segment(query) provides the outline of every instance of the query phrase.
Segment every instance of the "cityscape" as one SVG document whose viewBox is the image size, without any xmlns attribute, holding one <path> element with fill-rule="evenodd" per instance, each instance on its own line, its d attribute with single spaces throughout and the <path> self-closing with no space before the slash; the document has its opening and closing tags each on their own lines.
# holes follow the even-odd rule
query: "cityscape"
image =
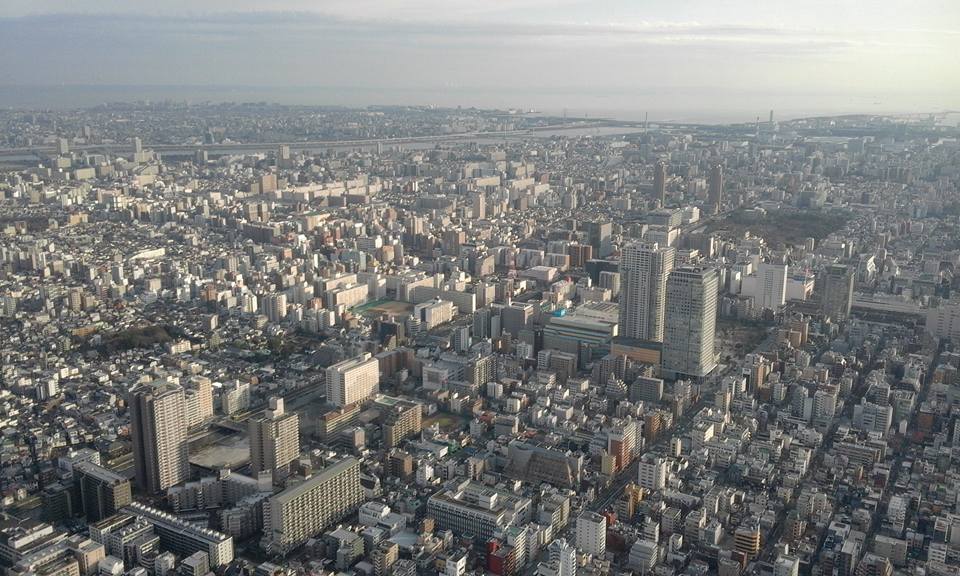
<svg viewBox="0 0 960 576">
<path fill-rule="evenodd" d="M 463 104 L 343 102 L 193 98 L 168 86 L 156 98 L 122 97 L 88 105 L 3 104 L 0 118 L 0 576 L 960 576 L 960 113 L 947 107 L 899 112 L 784 114 L 768 107 L 734 121 L 701 121 L 706 113 L 588 115 L 589 103 L 563 108 Z M 436 35 L 421 13 L 434 4 L 414 1 L 409 19 Z M 55 17 L 25 13 L 0 20 L 0 33 L 14 23 Z M 452 33 L 482 33 L 457 20 Z"/>
</svg>

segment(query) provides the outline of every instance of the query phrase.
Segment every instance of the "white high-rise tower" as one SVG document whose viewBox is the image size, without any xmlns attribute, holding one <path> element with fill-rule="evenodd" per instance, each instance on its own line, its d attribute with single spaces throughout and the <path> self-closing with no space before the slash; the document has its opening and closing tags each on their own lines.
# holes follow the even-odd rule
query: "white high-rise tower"
<svg viewBox="0 0 960 576">
<path fill-rule="evenodd" d="M 619 303 L 620 335 L 627 337 L 660 342 L 664 337 L 664 320 L 667 279 L 674 265 L 675 251 L 673 247 L 661 246 L 656 243 L 633 243 L 624 247 L 620 263 L 620 299 Z"/>
</svg>

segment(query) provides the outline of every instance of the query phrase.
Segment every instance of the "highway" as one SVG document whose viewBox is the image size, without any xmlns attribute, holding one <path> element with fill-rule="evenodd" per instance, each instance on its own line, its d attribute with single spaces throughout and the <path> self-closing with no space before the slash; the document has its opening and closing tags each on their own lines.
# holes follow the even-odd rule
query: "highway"
<svg viewBox="0 0 960 576">
<path fill-rule="evenodd" d="M 492 142 L 512 138 L 546 138 L 556 135 L 563 135 L 565 131 L 582 130 L 604 131 L 610 134 L 624 134 L 639 131 L 607 122 L 561 124 L 521 130 L 468 132 L 453 134 L 388 138 L 344 140 L 319 140 L 295 142 L 263 142 L 203 144 L 143 144 L 143 149 L 171 155 L 191 155 L 201 149 L 212 155 L 276 151 L 280 145 L 288 145 L 292 151 L 340 149 L 371 149 L 379 146 L 426 145 L 448 142 L 466 142 L 479 140 Z M 113 143 L 74 145 L 70 151 L 94 153 L 132 153 L 132 144 L 125 142 Z M 39 157 L 55 154 L 55 146 L 39 146 L 0 148 L 0 158 L 35 156 Z M 608 135 L 599 131 L 597 135 Z"/>
</svg>

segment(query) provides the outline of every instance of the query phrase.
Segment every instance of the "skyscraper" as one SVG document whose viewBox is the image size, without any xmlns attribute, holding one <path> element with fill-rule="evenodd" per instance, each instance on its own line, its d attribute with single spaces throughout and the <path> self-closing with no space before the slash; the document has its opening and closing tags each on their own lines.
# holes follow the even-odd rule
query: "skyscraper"
<svg viewBox="0 0 960 576">
<path fill-rule="evenodd" d="M 620 271 L 619 332 L 621 336 L 654 341 L 664 341 L 664 319 L 667 279 L 674 265 L 675 251 L 672 247 L 660 246 L 656 243 L 634 243 L 625 246 L 620 263 Z"/>
<path fill-rule="evenodd" d="M 658 160 L 654 166 L 653 185 L 654 196 L 659 202 L 661 207 L 665 206 L 666 196 L 666 188 L 667 166 L 666 162 L 662 160 Z"/>
<path fill-rule="evenodd" d="M 295 413 L 285 413 L 283 398 L 271 397 L 269 401 L 268 408 L 260 417 L 252 419 L 249 424 L 249 436 L 251 468 L 253 473 L 264 471 L 273 471 L 284 467 L 297 458 L 300 452 L 299 435 L 299 416 Z"/>
<path fill-rule="evenodd" d="M 664 377 L 673 379 L 686 378 L 702 379 L 716 367 L 714 346 L 719 277 L 715 268 L 692 266 L 676 269 L 671 273 L 667 283 L 666 309 L 661 372 Z"/>
<path fill-rule="evenodd" d="M 358 357 L 346 360 L 326 368 L 326 384 L 327 402 L 339 407 L 363 400 L 379 391 L 379 361 L 368 353 L 366 353 Z"/>
<path fill-rule="evenodd" d="M 137 487 L 146 493 L 155 494 L 186 480 L 188 476 L 188 453 L 184 390 L 178 385 L 163 381 L 156 381 L 144 385 L 132 391 L 128 399 L 130 414 L 130 430 L 133 446 L 135 476 Z"/>
<path fill-rule="evenodd" d="M 711 166 L 709 181 L 709 209 L 712 214 L 716 214 L 721 211 L 723 199 L 724 179 L 723 167 L 718 161 Z"/>
<path fill-rule="evenodd" d="M 829 316 L 834 322 L 841 322 L 848 317 L 852 306 L 855 278 L 853 269 L 845 265 L 836 264 L 828 267 L 825 272 L 821 305 L 821 310 L 824 315 Z"/>
</svg>

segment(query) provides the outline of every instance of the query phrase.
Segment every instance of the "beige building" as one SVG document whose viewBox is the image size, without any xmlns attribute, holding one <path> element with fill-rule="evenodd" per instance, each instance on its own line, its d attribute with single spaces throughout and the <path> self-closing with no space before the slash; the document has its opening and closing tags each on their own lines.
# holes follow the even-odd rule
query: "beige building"
<svg viewBox="0 0 960 576">
<path fill-rule="evenodd" d="M 133 445 L 134 464 L 136 483 L 141 490 L 150 494 L 156 494 L 186 480 L 189 472 L 188 465 L 187 426 L 184 390 L 178 385 L 163 381 L 156 381 L 136 388 L 128 398 L 130 417 L 130 433 Z"/>
<path fill-rule="evenodd" d="M 342 519 L 359 507 L 364 498 L 360 480 L 360 466 L 356 458 L 347 458 L 335 464 L 271 497 L 264 503 L 262 548 L 270 554 L 285 554 L 318 534 L 332 524 Z"/>
<path fill-rule="evenodd" d="M 263 471 L 272 471 L 283 468 L 298 457 L 300 453 L 299 430 L 299 416 L 295 413 L 285 413 L 283 399 L 274 397 L 269 399 L 269 408 L 260 416 L 249 421 L 249 435 L 251 470 L 253 474 Z"/>
</svg>

